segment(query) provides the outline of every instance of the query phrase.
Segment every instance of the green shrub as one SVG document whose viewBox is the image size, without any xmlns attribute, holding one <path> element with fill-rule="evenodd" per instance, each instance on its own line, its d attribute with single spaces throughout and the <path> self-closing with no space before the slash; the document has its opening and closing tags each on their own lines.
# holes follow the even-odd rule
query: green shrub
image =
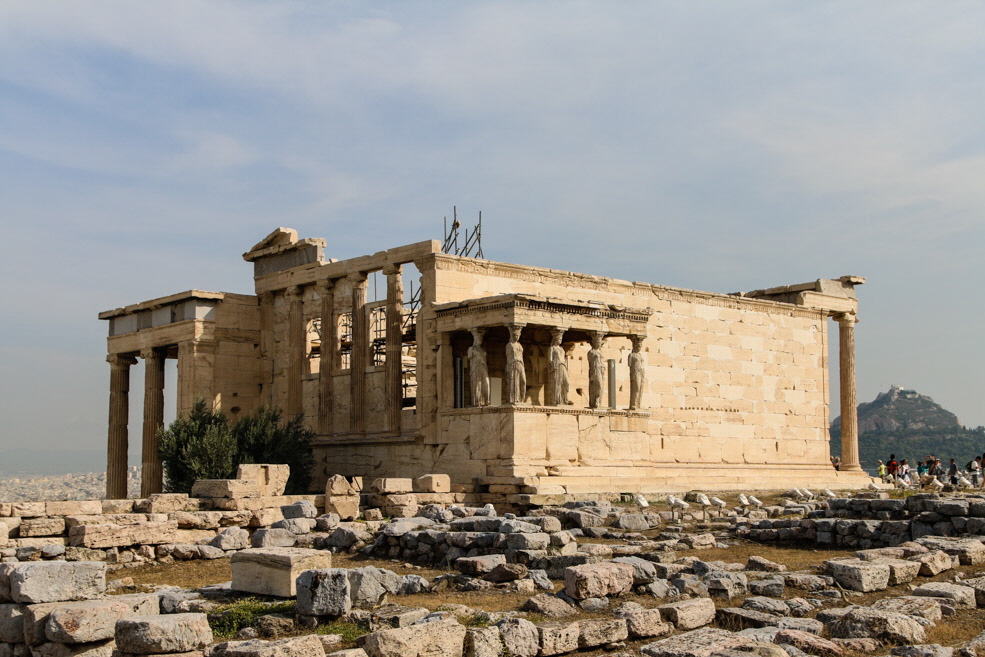
<svg viewBox="0 0 985 657">
<path fill-rule="evenodd" d="M 180 415 L 170 426 L 159 433 L 159 453 L 165 468 L 166 478 L 165 491 L 188 493 L 196 479 L 224 479 L 235 476 L 237 448 L 226 417 L 220 412 L 210 409 L 204 399 L 197 399 L 188 416 Z"/>
<path fill-rule="evenodd" d="M 238 463 L 268 463 L 289 464 L 291 471 L 286 490 L 286 494 L 303 494 L 308 492 L 314 460 L 311 452 L 310 443 L 315 433 L 303 425 L 303 416 L 299 414 L 286 423 L 281 423 L 281 410 L 262 407 L 240 419 L 232 429 L 239 450 Z"/>
<path fill-rule="evenodd" d="M 296 605 L 295 601 L 279 602 L 266 602 L 250 597 L 216 608 L 208 614 L 209 625 L 217 639 L 228 639 L 234 637 L 238 631 L 247 627 L 253 626 L 259 617 L 270 614 L 294 614 Z"/>
<path fill-rule="evenodd" d="M 226 479 L 233 478 L 239 465 L 254 463 L 288 464 L 291 471 L 286 490 L 287 494 L 302 494 L 308 491 L 314 462 L 310 445 L 314 432 L 306 428 L 301 414 L 286 423 L 282 423 L 280 410 L 263 407 L 245 415 L 231 426 L 225 415 L 218 411 L 211 410 L 204 399 L 197 399 L 188 417 L 181 415 L 168 427 L 159 433 L 159 451 L 166 474 L 165 491 L 177 493 L 188 493 L 196 479 Z"/>
</svg>

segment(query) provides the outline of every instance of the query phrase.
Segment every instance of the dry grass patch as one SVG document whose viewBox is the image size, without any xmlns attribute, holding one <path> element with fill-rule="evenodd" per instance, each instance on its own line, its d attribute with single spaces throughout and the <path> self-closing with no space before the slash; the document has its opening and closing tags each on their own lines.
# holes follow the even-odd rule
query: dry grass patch
<svg viewBox="0 0 985 657">
<path fill-rule="evenodd" d="M 117 570 L 109 577 L 131 577 L 136 587 L 151 587 L 155 585 L 175 586 L 187 589 L 195 589 L 232 580 L 229 558 L 222 559 L 206 560 L 178 561 L 168 564 L 160 564 L 146 565 L 124 570 Z"/>
<path fill-rule="evenodd" d="M 836 558 L 850 557 L 855 553 L 854 549 L 835 548 L 825 549 L 812 544 L 795 544 L 773 545 L 728 539 L 729 547 L 698 550 L 676 551 L 679 556 L 693 556 L 705 561 L 721 561 L 746 564 L 750 556 L 759 556 L 784 565 L 791 571 L 809 570 L 821 567 L 824 561 Z"/>
</svg>

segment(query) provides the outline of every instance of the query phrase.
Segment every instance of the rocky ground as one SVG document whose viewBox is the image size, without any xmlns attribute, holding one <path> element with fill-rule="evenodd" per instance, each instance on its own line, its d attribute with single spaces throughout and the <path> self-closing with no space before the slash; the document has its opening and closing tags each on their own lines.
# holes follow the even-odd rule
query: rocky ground
<svg viewBox="0 0 985 657">
<path fill-rule="evenodd" d="M 57 475 L 0 475 L 0 500 L 7 502 L 61 500 L 98 500 L 105 496 L 106 489 L 105 472 L 98 473 L 73 473 Z M 140 490 L 140 468 L 136 466 L 128 468 L 128 489 L 130 497 L 138 497 Z"/>
<path fill-rule="evenodd" d="M 432 656 L 494 657 L 499 655 L 610 654 L 686 657 L 757 655 L 764 657 L 852 657 L 864 654 L 941 657 L 985 655 L 985 576 L 985 548 L 980 539 L 921 539 L 896 548 L 861 551 L 819 548 L 816 544 L 764 545 L 735 538 L 723 522 L 671 523 L 640 532 L 615 530 L 610 527 L 569 527 L 571 519 L 584 526 L 593 512 L 626 518 L 627 509 L 586 506 L 560 517 L 568 528 L 551 533 L 578 546 L 570 565 L 553 572 L 549 565 L 565 566 L 562 554 L 523 564 L 523 550 L 513 550 L 514 559 L 473 546 L 476 556 L 458 556 L 452 565 L 426 564 L 429 550 L 418 563 L 380 557 L 414 526 L 420 541 L 438 528 L 414 517 L 385 524 L 370 548 L 335 554 L 336 581 L 299 582 L 298 599 L 286 601 L 235 593 L 229 589 L 230 568 L 227 559 L 119 569 L 117 585 L 127 591 L 177 585 L 162 597 L 178 611 L 207 613 L 215 633 L 212 656 L 249 649 L 249 657 L 271 649 L 300 650 L 317 636 L 322 651 L 348 657 L 393 655 L 383 645 L 392 640 L 412 654 L 430 644 Z M 508 532 L 505 539 L 543 535 L 524 525 L 540 520 L 540 530 L 552 530 L 543 518 L 508 518 L 443 519 L 442 526 L 458 529 L 461 540 L 482 538 L 471 520 Z M 274 642 L 237 643 L 259 638 Z"/>
</svg>

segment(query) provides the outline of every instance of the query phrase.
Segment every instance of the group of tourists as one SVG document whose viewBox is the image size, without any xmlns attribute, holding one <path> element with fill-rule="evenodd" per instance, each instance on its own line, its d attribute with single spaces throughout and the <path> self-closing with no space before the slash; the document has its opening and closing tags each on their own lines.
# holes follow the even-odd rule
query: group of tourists
<svg viewBox="0 0 985 657">
<path fill-rule="evenodd" d="M 943 484 L 949 484 L 957 486 L 963 483 L 976 487 L 985 484 L 982 475 L 982 465 L 985 460 L 985 454 L 977 456 L 966 464 L 962 473 L 954 458 L 950 458 L 946 466 L 940 457 L 933 455 L 927 455 L 924 460 L 918 462 L 914 471 L 906 458 L 897 461 L 895 454 L 891 454 L 887 462 L 878 461 L 878 474 L 884 483 L 894 483 L 898 481 L 904 484 L 926 486 L 936 480 Z M 965 482 L 960 481 L 965 478 Z"/>
</svg>

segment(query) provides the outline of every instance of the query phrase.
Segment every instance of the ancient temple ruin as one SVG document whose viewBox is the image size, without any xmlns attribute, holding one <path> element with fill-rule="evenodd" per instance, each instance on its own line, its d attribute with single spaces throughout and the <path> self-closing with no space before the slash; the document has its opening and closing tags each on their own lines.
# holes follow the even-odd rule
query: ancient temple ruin
<svg viewBox="0 0 985 657">
<path fill-rule="evenodd" d="M 143 495 L 161 491 L 161 466 L 156 454 L 156 434 L 163 421 L 164 359 L 178 360 L 177 409 L 185 413 L 199 396 L 233 417 L 263 404 L 281 407 L 287 416 L 301 412 L 318 435 L 314 444 L 322 481 L 332 474 L 410 477 L 432 472 L 449 472 L 457 491 L 500 494 L 508 501 L 535 502 L 556 496 L 617 495 L 621 493 L 802 486 L 858 486 L 868 481 L 858 465 L 854 361 L 855 287 L 865 280 L 854 275 L 737 294 L 715 294 L 443 253 L 440 241 L 424 241 L 342 261 L 324 257 L 324 239 L 299 239 L 295 230 L 279 228 L 242 256 L 254 266 L 255 295 L 189 291 L 100 313 L 109 324 L 108 359 L 111 369 L 107 496 L 125 497 L 130 366 L 144 359 Z M 829 317 L 838 322 L 843 453 L 840 473 L 829 464 Z M 371 279 L 386 286 L 376 301 L 367 297 Z"/>
</svg>

